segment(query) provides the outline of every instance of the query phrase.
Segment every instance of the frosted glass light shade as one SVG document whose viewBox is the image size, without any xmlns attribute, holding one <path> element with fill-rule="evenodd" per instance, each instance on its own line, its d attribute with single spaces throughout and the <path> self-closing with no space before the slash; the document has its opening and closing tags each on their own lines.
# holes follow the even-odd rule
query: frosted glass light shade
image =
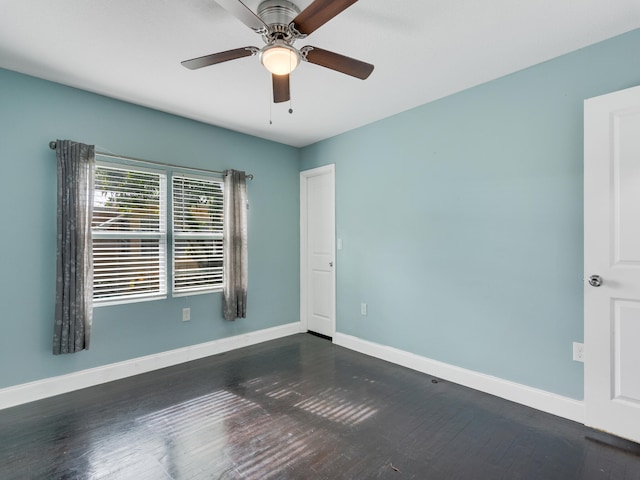
<svg viewBox="0 0 640 480">
<path fill-rule="evenodd" d="M 296 49 L 290 46 L 282 44 L 275 44 L 277 45 L 268 46 L 263 49 L 260 54 L 261 61 L 267 70 L 276 75 L 283 75 L 291 73 L 298 65 L 300 61 L 300 56 Z"/>
</svg>

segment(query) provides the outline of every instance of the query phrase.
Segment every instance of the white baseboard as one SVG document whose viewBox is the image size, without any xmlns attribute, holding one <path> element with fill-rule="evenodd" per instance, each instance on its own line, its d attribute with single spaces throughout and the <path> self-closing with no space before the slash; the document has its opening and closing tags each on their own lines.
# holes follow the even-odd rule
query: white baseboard
<svg viewBox="0 0 640 480">
<path fill-rule="evenodd" d="M 65 393 L 123 378 L 171 366 L 213 355 L 299 333 L 301 332 L 300 322 L 288 324 L 186 347 L 137 358 L 94 368 L 5 388 L 0 390 L 0 409 L 6 408 Z"/>
<path fill-rule="evenodd" d="M 480 391 L 496 396 L 548 413 L 581 423 L 585 422 L 585 411 L 584 402 L 488 375 L 447 364 L 401 350 L 364 340 L 347 334 L 336 333 L 333 338 L 333 342 L 337 345 L 396 364 Z"/>
</svg>

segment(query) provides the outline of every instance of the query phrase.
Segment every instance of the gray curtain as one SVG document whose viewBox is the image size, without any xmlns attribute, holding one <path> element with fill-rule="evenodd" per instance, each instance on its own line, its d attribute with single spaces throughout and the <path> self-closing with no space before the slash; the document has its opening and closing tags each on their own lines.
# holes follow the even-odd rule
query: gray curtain
<svg viewBox="0 0 640 480">
<path fill-rule="evenodd" d="M 247 201 L 245 172 L 232 170 L 226 170 L 224 180 L 224 269 L 223 312 L 225 320 L 234 320 L 238 318 L 246 318 L 246 309 L 248 280 L 247 221 Z"/>
<path fill-rule="evenodd" d="M 93 272 L 91 229 L 95 167 L 95 147 L 66 140 L 58 140 L 56 144 L 57 164 L 57 264 L 55 318 L 53 340 L 53 355 L 71 353 L 89 348 L 92 318 Z"/>
</svg>

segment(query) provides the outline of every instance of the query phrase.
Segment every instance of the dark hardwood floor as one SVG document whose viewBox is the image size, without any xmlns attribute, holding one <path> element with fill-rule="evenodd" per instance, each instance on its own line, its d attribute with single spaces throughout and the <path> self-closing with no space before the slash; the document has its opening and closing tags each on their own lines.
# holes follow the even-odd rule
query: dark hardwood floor
<svg viewBox="0 0 640 480">
<path fill-rule="evenodd" d="M 640 447 L 559 418 L 337 347 L 322 338 L 302 334 L 0 411 L 0 479 L 332 479 L 640 479 Z"/>
</svg>

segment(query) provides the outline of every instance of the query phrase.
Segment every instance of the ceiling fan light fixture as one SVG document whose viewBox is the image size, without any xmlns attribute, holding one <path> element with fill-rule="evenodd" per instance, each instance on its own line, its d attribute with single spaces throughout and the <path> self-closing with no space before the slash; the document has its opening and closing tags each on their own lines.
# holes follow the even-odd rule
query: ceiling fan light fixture
<svg viewBox="0 0 640 480">
<path fill-rule="evenodd" d="M 282 75 L 289 74 L 300 64 L 300 53 L 293 47 L 283 43 L 276 43 L 274 44 L 265 46 L 260 53 L 260 58 L 261 62 L 268 71 L 276 75 Z"/>
</svg>

